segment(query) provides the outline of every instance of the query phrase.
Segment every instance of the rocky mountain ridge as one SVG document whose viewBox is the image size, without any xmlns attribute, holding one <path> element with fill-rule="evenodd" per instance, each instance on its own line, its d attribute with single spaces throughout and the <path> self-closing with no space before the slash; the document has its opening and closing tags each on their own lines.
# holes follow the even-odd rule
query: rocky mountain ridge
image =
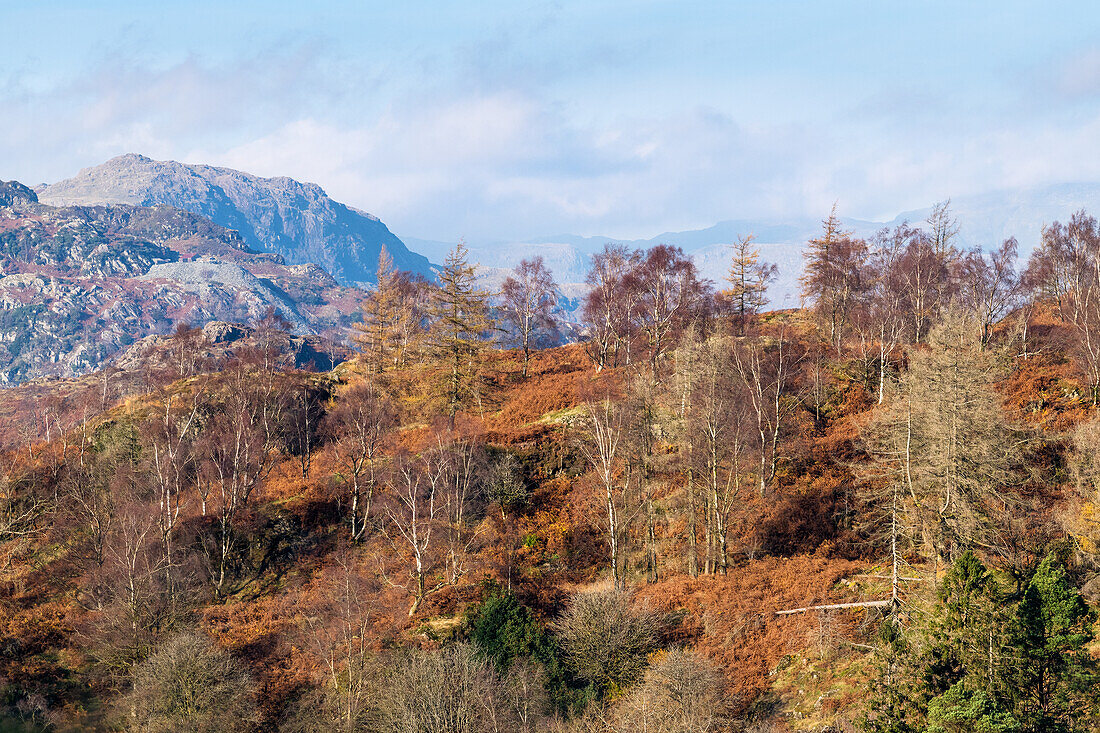
<svg viewBox="0 0 1100 733">
<path fill-rule="evenodd" d="M 0 383 L 11 384 L 42 376 L 73 376 L 101 366 L 134 342 L 151 335 L 169 333 L 179 322 L 200 326 L 211 321 L 252 322 L 273 310 L 301 334 L 346 328 L 357 312 L 364 292 L 339 285 L 332 276 L 316 265 L 287 265 L 280 255 L 253 251 L 240 234 L 187 211 L 168 206 L 53 206 L 39 202 L 33 190 L 16 182 L 0 183 Z"/>
<path fill-rule="evenodd" d="M 235 230 L 251 249 L 279 254 L 291 264 L 317 263 L 345 284 L 374 283 L 380 250 L 384 246 L 398 268 L 431 276 L 430 264 L 426 258 L 410 250 L 376 217 L 330 199 L 320 186 L 285 177 L 263 178 L 228 168 L 154 160 L 138 154 L 125 154 L 79 172 L 76 176 L 44 187 L 38 196 L 43 203 L 59 206 L 92 205 L 172 206 L 199 215 L 227 229 Z"/>
</svg>

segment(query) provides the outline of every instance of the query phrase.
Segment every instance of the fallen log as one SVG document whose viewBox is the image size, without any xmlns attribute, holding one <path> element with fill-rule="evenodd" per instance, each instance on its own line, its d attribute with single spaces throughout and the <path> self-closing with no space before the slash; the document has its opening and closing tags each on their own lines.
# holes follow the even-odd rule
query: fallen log
<svg viewBox="0 0 1100 733">
<path fill-rule="evenodd" d="M 889 600 L 882 600 L 858 602 L 821 605 L 776 611 L 776 615 L 787 615 L 817 610 L 828 610 L 843 609 L 865 607 L 889 607 L 894 601 Z"/>
</svg>

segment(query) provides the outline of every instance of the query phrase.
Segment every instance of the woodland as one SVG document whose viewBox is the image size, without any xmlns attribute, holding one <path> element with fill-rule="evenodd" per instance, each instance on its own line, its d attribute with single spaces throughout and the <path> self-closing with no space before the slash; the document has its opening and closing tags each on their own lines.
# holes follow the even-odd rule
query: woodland
<svg viewBox="0 0 1100 733">
<path fill-rule="evenodd" d="M 1096 627 L 1100 588 L 1097 494 L 1100 480 L 1100 224 L 1084 211 L 1047 227 L 1029 260 L 1020 263 L 1013 238 L 987 251 L 959 247 L 957 222 L 945 202 L 926 219 L 860 239 L 845 231 L 834 211 L 805 249 L 801 309 L 769 310 L 766 293 L 774 272 L 747 235 L 731 245 L 727 281 L 707 282 L 680 248 L 662 245 L 639 251 L 611 243 L 591 259 L 581 341 L 560 346 L 556 284 L 541 257 L 523 261 L 496 292 L 485 291 L 463 245 L 457 246 L 432 280 L 396 270 L 385 252 L 355 333 L 354 356 L 328 372 L 295 369 L 287 359 L 288 324 L 270 312 L 231 353 L 212 354 L 200 331 L 183 323 L 138 369 L 105 369 L 80 381 L 38 384 L 0 398 L 0 413 L 28 427 L 6 431 L 0 462 L 0 729 L 16 731 L 505 731 L 717 733 L 722 731 L 1061 732 L 1100 730 Z"/>
</svg>

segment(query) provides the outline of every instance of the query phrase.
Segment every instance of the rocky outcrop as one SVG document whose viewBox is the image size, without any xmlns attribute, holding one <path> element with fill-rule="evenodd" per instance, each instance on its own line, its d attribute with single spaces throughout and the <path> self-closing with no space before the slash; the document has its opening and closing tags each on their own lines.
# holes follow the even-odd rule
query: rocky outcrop
<svg viewBox="0 0 1100 733">
<path fill-rule="evenodd" d="M 127 205 L 55 207 L 38 203 L 33 191 L 16 183 L 0 184 L 4 205 L 0 205 L 0 383 L 15 383 L 41 376 L 74 376 L 100 367 L 136 341 L 172 331 L 179 322 L 200 326 L 213 321 L 245 323 L 257 321 L 274 309 L 300 335 L 348 328 L 365 294 L 342 286 L 317 265 L 286 265 L 278 255 L 253 252 L 238 233 L 182 210 L 166 206 L 140 207 Z"/>
<path fill-rule="evenodd" d="M 77 176 L 46 187 L 40 194 L 41 201 L 54 205 L 127 204 L 142 206 L 168 205 L 202 216 L 219 225 L 239 232 L 245 243 L 257 250 L 277 253 L 293 264 L 317 263 L 345 284 L 375 282 L 379 252 L 385 246 L 398 268 L 431 276 L 430 266 L 426 258 L 409 250 L 378 218 L 332 200 L 319 186 L 283 177 L 263 178 L 227 168 L 153 160 L 141 155 L 127 154 L 80 172 Z"/>
<path fill-rule="evenodd" d="M 31 189 L 16 181 L 4 182 L 0 180 L 0 207 L 10 207 L 14 205 L 34 203 L 39 202 L 36 193 Z"/>
</svg>

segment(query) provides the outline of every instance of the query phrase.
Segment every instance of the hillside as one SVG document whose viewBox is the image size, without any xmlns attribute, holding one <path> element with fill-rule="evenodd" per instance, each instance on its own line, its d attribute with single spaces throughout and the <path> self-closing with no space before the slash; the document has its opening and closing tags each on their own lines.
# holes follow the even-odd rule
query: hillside
<svg viewBox="0 0 1100 733">
<path fill-rule="evenodd" d="M 330 199 L 319 186 L 286 178 L 263 178 L 226 168 L 155 160 L 129 153 L 80 171 L 76 176 L 47 186 L 38 192 L 41 202 L 57 206 L 123 204 L 138 206 L 172 206 L 202 216 L 223 227 L 237 231 L 246 245 L 255 250 L 279 254 L 290 264 L 316 263 L 344 284 L 367 283 L 374 281 L 380 251 L 384 246 L 400 269 L 431 276 L 430 266 L 426 258 L 409 250 L 378 218 Z"/>
<path fill-rule="evenodd" d="M 300 348 L 273 318 L 247 333 L 228 324 L 148 341 L 111 370 L 66 383 L 25 385 L 0 413 L 33 412 L 0 453 L 0 725 L 25 730 L 151 729 L 388 731 L 450 715 L 465 722 L 454 730 L 600 732 L 642 730 L 726 732 L 992 730 L 1094 730 L 1100 697 L 1092 685 L 1100 578 L 1095 527 L 1100 363 L 1081 344 L 1100 327 L 1099 303 L 1021 286 L 1013 273 L 934 242 L 925 232 L 900 229 L 896 257 L 862 260 L 859 243 L 836 237 L 811 253 L 812 308 L 736 311 L 736 301 L 708 289 L 682 252 L 659 247 L 638 253 L 607 279 L 617 302 L 645 303 L 624 320 L 613 309 L 592 309 L 589 342 L 523 353 L 496 348 L 470 264 L 452 261 L 435 284 L 386 277 L 367 299 L 364 352 L 322 373 L 298 370 Z M 1036 277 L 1100 258 L 1100 223 L 1080 217 L 1051 235 L 1088 247 L 1075 255 L 1049 241 L 1030 265 Z M 1012 297 L 989 311 L 988 283 Z M 901 278 L 917 262 L 932 281 Z"/>
</svg>

